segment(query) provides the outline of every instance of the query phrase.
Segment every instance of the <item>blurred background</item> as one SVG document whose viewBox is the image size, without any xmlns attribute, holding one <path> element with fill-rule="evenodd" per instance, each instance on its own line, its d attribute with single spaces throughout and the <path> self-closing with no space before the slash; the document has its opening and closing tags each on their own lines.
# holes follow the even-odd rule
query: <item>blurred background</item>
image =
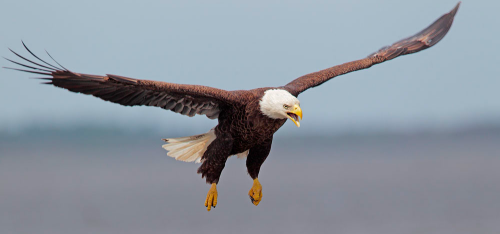
<svg viewBox="0 0 500 234">
<path fill-rule="evenodd" d="M 202 204 L 209 186 L 195 173 L 199 164 L 174 161 L 161 147 L 161 138 L 186 136 L 206 132 L 218 123 L 203 116 L 190 118 L 157 108 L 143 107 L 124 107 L 95 98 L 51 87 L 29 78 L 35 76 L 0 68 L 0 233 L 254 233 L 258 232 L 319 233 L 499 233 L 500 211 L 500 98 L 498 72 L 499 1 L 463 1 L 449 34 L 433 48 L 337 78 L 300 95 L 304 118 L 299 129 L 287 122 L 276 134 L 271 154 L 261 170 L 260 179 L 263 186 L 263 200 L 257 208 L 252 205 L 246 194 L 253 183 L 246 172 L 245 161 L 231 158 L 226 165 L 218 187 L 220 204 L 208 214 Z M 26 56 L 21 40 L 44 59 L 45 48 L 63 65 L 72 71 L 93 74 L 115 74 L 137 78 L 189 84 L 199 84 L 232 90 L 284 85 L 296 77 L 342 63 L 362 58 L 384 46 L 420 31 L 456 5 L 456 0 L 390 1 L 257 1 L 245 2 L 223 1 L 3 1 L 1 7 L 0 55 L 13 59 L 8 47 Z M 1 66 L 15 66 L 3 60 Z"/>
</svg>

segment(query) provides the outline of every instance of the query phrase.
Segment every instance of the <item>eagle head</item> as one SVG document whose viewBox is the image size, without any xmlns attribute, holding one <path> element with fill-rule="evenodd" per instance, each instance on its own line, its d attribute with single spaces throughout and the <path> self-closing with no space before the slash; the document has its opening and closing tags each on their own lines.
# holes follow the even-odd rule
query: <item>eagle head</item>
<svg viewBox="0 0 500 234">
<path fill-rule="evenodd" d="M 259 103 L 261 112 L 270 118 L 275 119 L 285 119 L 287 118 L 291 120 L 295 123 L 297 127 L 300 127 L 299 117 L 302 118 L 302 111 L 300 107 L 300 101 L 286 90 L 278 89 L 265 90 L 264 94 Z"/>
</svg>

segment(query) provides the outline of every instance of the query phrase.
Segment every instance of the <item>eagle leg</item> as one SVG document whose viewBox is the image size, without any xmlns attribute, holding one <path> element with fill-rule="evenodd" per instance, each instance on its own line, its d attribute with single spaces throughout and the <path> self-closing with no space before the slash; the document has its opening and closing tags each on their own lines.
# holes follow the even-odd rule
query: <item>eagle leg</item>
<svg viewBox="0 0 500 234">
<path fill-rule="evenodd" d="M 252 203 L 256 206 L 259 204 L 262 198 L 262 187 L 258 179 L 259 178 L 255 178 L 253 184 L 253 185 L 248 194 L 250 198 Z"/>
<path fill-rule="evenodd" d="M 257 206 L 260 202 L 262 198 L 262 187 L 258 179 L 259 174 L 261 166 L 266 159 L 270 152 L 271 148 L 272 140 L 272 135 L 270 138 L 265 140 L 260 144 L 255 146 L 250 149 L 247 158 L 246 164 L 248 172 L 250 176 L 253 180 L 253 185 L 248 194 L 252 203 Z"/>
<path fill-rule="evenodd" d="M 202 178 L 206 177 L 206 182 L 211 184 L 211 187 L 207 194 L 205 205 L 210 212 L 211 208 L 217 206 L 217 200 L 218 194 L 216 188 L 216 186 L 219 180 L 221 173 L 225 166 L 225 163 L 231 152 L 233 141 L 231 135 L 222 133 L 218 133 L 216 128 L 216 138 L 210 144 L 207 148 L 202 157 L 203 164 L 199 167 L 197 173 L 202 174 Z"/>
<path fill-rule="evenodd" d="M 217 204 L 217 199 L 218 195 L 216 187 L 216 183 L 212 183 L 210 190 L 208 191 L 205 203 L 205 207 L 207 207 L 207 211 L 210 211 L 212 206 L 214 208 L 215 208 Z"/>
</svg>

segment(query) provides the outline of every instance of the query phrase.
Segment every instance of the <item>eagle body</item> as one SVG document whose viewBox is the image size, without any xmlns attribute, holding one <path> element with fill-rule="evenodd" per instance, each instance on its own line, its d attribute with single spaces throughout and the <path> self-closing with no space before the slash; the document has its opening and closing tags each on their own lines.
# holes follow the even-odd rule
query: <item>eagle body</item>
<svg viewBox="0 0 500 234">
<path fill-rule="evenodd" d="M 270 152 L 274 133 L 289 119 L 299 128 L 302 111 L 298 97 L 300 93 L 324 83 L 335 77 L 351 72 L 368 68 L 374 65 L 405 55 L 418 52 L 433 46 L 441 40 L 450 29 L 460 4 L 459 2 L 450 12 L 442 16 L 429 26 L 414 35 L 396 42 L 377 51 L 362 59 L 335 66 L 297 78 L 283 86 L 244 90 L 230 91 L 199 85 L 190 85 L 138 79 L 115 75 L 95 75 L 73 72 L 62 66 L 47 53 L 58 66 L 47 62 L 36 55 L 23 43 L 24 48 L 33 56 L 31 60 L 11 50 L 14 54 L 28 63 L 22 63 L 5 58 L 9 61 L 23 67 L 10 69 L 42 75 L 48 84 L 74 92 L 95 96 L 103 100 L 126 106 L 153 106 L 191 117 L 197 115 L 204 115 L 211 119 L 218 119 L 218 124 L 207 133 L 194 136 L 164 139 L 167 143 L 162 147 L 168 151 L 168 155 L 178 160 L 202 163 L 197 171 L 212 185 L 206 197 L 205 204 L 208 210 L 217 205 L 218 194 L 216 188 L 218 182 L 226 161 L 231 156 L 246 157 L 247 170 L 254 182 L 248 194 L 253 204 L 258 205 L 262 198 L 262 187 L 258 179 L 260 168 Z"/>
<path fill-rule="evenodd" d="M 234 138 L 233 153 L 235 154 L 243 152 L 260 143 L 274 134 L 286 121 L 286 119 L 273 119 L 263 114 L 260 110 L 260 102 L 266 89 L 257 89 L 248 91 L 246 92 L 252 93 L 243 101 L 244 103 L 240 106 L 232 106 L 224 110 L 219 117 L 219 122 L 216 128 L 216 134 L 222 132 L 230 134 Z"/>
<path fill-rule="evenodd" d="M 248 172 L 253 179 L 257 178 L 260 167 L 267 157 L 269 153 L 274 133 L 286 122 L 287 118 L 273 118 L 260 111 L 262 100 L 267 90 L 280 90 L 289 92 L 284 90 L 275 88 L 262 88 L 241 92 L 247 92 L 241 95 L 242 99 L 239 105 L 226 106 L 219 115 L 218 121 L 218 125 L 214 128 L 215 138 L 203 153 L 201 158 L 202 164 L 198 170 L 202 177 L 206 177 L 207 183 L 217 183 L 220 177 L 220 173 L 224 167 L 226 161 L 230 156 L 245 153 L 247 160 L 247 166 Z M 222 151 L 221 148 L 227 148 Z M 215 168 L 219 169 L 212 171 Z"/>
</svg>

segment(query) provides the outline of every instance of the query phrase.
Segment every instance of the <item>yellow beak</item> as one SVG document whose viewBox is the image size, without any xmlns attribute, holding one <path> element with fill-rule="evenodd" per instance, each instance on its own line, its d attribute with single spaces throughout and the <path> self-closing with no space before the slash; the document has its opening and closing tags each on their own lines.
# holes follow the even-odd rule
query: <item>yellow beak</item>
<svg viewBox="0 0 500 234">
<path fill-rule="evenodd" d="M 290 109 L 292 110 L 287 112 L 287 117 L 294 122 L 297 127 L 300 127 L 299 116 L 301 120 L 302 118 L 302 111 L 299 105 L 297 104 L 296 104 L 291 108 Z"/>
</svg>

